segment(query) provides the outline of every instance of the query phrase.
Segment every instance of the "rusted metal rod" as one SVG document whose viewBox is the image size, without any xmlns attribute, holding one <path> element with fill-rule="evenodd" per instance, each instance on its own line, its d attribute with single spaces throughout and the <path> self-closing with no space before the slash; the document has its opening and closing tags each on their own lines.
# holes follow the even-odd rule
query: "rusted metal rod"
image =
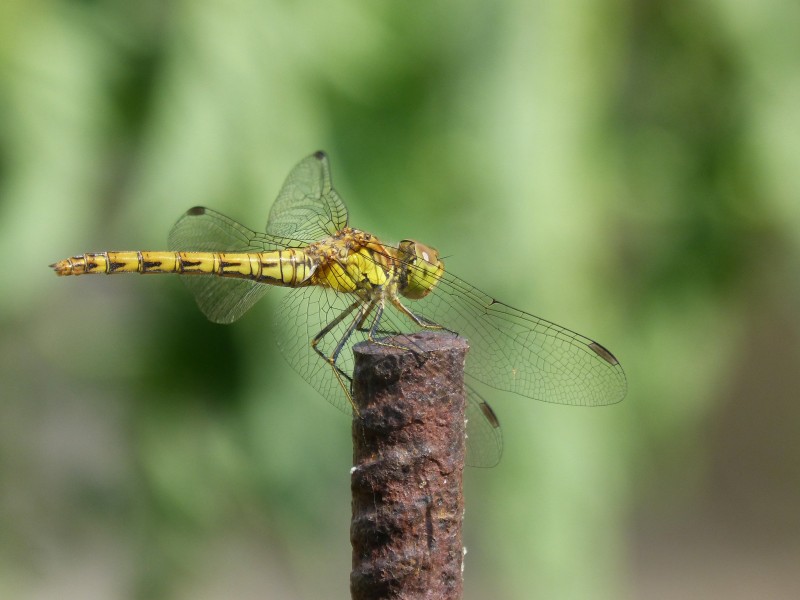
<svg viewBox="0 0 800 600">
<path fill-rule="evenodd" d="M 351 541 L 353 549 L 351 592 L 352 600 L 403 599 L 459 600 L 462 596 L 463 550 L 461 532 L 464 511 L 462 481 L 465 452 L 465 396 L 463 370 L 468 345 L 465 339 L 450 332 L 423 332 L 410 336 L 398 336 L 381 340 L 382 344 L 364 343 L 356 345 L 353 396 L 358 412 L 353 419 L 354 465 L 351 476 L 352 505 Z"/>
</svg>

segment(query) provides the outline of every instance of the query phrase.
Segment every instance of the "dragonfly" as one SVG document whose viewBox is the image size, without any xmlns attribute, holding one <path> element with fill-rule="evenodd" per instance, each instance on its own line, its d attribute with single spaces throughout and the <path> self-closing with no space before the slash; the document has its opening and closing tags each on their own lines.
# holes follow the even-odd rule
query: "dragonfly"
<svg viewBox="0 0 800 600">
<path fill-rule="evenodd" d="M 58 275 L 137 273 L 173 273 L 182 275 L 202 312 L 214 323 L 234 323 L 273 287 L 292 288 L 280 302 L 276 340 L 287 362 L 328 401 L 342 411 L 352 413 L 353 346 L 360 342 L 428 330 L 442 330 L 466 337 L 470 346 L 465 365 L 467 405 L 467 465 L 490 467 L 498 463 L 504 447 L 498 416 L 475 386 L 474 381 L 532 399 L 565 405 L 596 406 L 618 403 L 628 390 L 625 372 L 616 357 L 601 344 L 575 332 L 501 302 L 445 270 L 442 259 L 435 248 L 409 238 L 394 245 L 380 241 L 375 235 L 349 226 L 348 209 L 332 184 L 328 156 L 320 150 L 299 162 L 290 173 L 270 211 L 265 232 L 256 232 L 213 210 L 199 206 L 189 209 L 169 232 L 167 251 L 110 251 L 73 256 L 50 265 Z"/>
</svg>

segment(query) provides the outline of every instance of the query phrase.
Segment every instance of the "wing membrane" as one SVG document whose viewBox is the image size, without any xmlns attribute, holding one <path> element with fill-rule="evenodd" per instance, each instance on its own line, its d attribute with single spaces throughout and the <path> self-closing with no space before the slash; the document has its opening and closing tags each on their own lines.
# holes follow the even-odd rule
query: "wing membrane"
<svg viewBox="0 0 800 600">
<path fill-rule="evenodd" d="M 516 309 L 498 301 L 453 275 L 445 274 L 429 296 L 410 304 L 410 308 L 428 319 L 470 339 L 471 349 L 467 357 L 466 372 L 476 379 L 492 387 L 509 391 L 538 400 L 562 404 L 593 406 L 617 403 L 624 397 L 627 387 L 624 371 L 613 355 L 597 342 L 553 323 Z"/>
<path fill-rule="evenodd" d="M 354 297 L 315 287 L 307 287 L 295 290 L 285 296 L 279 310 L 279 317 L 275 322 L 275 338 L 284 357 L 292 368 L 334 406 L 349 415 L 352 409 L 330 366 L 311 347 L 310 342 L 323 328 L 351 305 Z M 467 449 L 466 462 L 469 466 L 492 467 L 498 463 L 502 454 L 502 441 L 501 430 L 493 411 L 475 388 L 468 384 L 466 388 Z M 390 305 L 386 305 L 377 336 L 384 337 L 418 331 L 422 329 Z M 337 367 L 352 378 L 354 357 L 351 346 L 367 339 L 367 331 L 355 330 L 347 341 L 337 359 Z M 358 310 L 354 312 L 345 319 L 326 336 L 319 341 L 318 349 L 328 357 L 358 314 Z"/>
<path fill-rule="evenodd" d="M 466 416 L 466 434 L 467 438 L 465 463 L 469 466 L 489 468 L 498 464 L 502 455 L 503 445 L 501 430 L 499 422 L 490 406 L 471 384 L 465 384 L 467 397 Z"/>
<path fill-rule="evenodd" d="M 291 238 L 309 243 L 318 241 L 337 232 L 347 226 L 348 216 L 344 203 L 332 186 L 329 162 L 326 154 L 320 151 L 306 158 L 294 167 L 287 178 L 270 212 L 267 227 L 267 233 L 273 236 Z"/>
<path fill-rule="evenodd" d="M 195 207 L 186 212 L 173 227 L 168 238 L 169 249 L 175 251 L 218 252 L 261 252 L 279 249 L 281 245 L 267 236 L 254 232 L 237 222 L 215 211 L 202 207 Z M 218 323 L 230 323 L 236 321 L 268 291 L 269 286 L 248 280 L 227 278 L 210 275 L 187 275 L 181 278 L 194 296 L 199 307 L 209 320 Z"/>
<path fill-rule="evenodd" d="M 487 385 L 538 400 L 562 404 L 593 406 L 616 403 L 625 396 L 627 384 L 623 369 L 614 356 L 597 342 L 560 326 L 502 303 L 445 271 L 435 288 L 424 298 L 417 300 L 398 299 L 420 319 L 418 323 L 387 301 L 379 323 L 373 326 L 378 336 L 414 333 L 427 328 L 419 324 L 435 323 L 470 340 L 465 371 L 470 377 Z M 169 235 L 170 250 L 210 252 L 269 252 L 319 241 L 347 227 L 348 217 L 346 207 L 332 186 L 328 157 L 319 151 L 300 162 L 289 174 L 269 215 L 266 233 L 257 233 L 219 213 L 200 207 L 190 209 L 175 225 Z M 352 409 L 329 363 L 322 359 L 309 344 L 329 324 L 335 324 L 316 346 L 321 353 L 329 357 L 347 332 L 353 332 L 343 345 L 335 363 L 345 379 L 353 377 L 353 345 L 367 338 L 372 321 L 353 331 L 351 326 L 360 313 L 357 309 L 337 323 L 337 317 L 354 306 L 360 297 L 317 287 L 302 287 L 287 294 L 281 305 L 277 340 L 288 363 L 332 404 L 347 413 Z M 230 323 L 241 317 L 271 287 L 247 280 L 197 275 L 183 277 L 203 313 L 213 322 Z M 500 426 L 490 406 L 472 385 L 467 383 L 467 464 L 486 467 L 495 465 L 501 457 L 503 445 Z"/>
</svg>

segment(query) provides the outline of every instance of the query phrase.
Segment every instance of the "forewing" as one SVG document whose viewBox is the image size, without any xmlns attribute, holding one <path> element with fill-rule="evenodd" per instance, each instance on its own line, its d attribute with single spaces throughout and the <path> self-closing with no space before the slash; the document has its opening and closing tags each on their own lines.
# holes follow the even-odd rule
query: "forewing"
<svg viewBox="0 0 800 600">
<path fill-rule="evenodd" d="M 324 152 L 319 151 L 303 160 L 293 168 L 286 180 L 270 212 L 267 227 L 267 234 L 281 238 L 290 238 L 308 243 L 315 242 L 334 234 L 346 226 L 348 221 L 347 209 L 337 192 L 333 189 L 328 158 Z"/>
<path fill-rule="evenodd" d="M 335 407 L 349 414 L 352 409 L 342 384 L 349 388 L 353 373 L 354 361 L 352 346 L 368 338 L 368 330 L 373 326 L 376 313 L 368 312 L 359 327 L 352 329 L 352 325 L 362 318 L 365 303 L 352 294 L 344 294 L 320 287 L 305 287 L 286 292 L 275 323 L 275 338 L 287 363 Z M 500 425 L 492 409 L 473 385 L 466 384 L 467 397 L 466 418 L 467 445 L 466 464 L 478 467 L 492 467 L 499 462 L 503 447 Z M 411 333 L 426 330 L 387 302 L 374 333 L 377 339 Z M 346 338 L 336 359 L 336 366 L 341 374 L 341 379 L 337 377 L 332 367 L 323 357 L 332 357 L 339 342 Z M 318 340 L 316 352 L 311 344 L 312 340 L 342 315 L 342 319 Z"/>
<path fill-rule="evenodd" d="M 427 319 L 468 338 L 471 348 L 466 361 L 466 372 L 477 380 L 490 386 L 539 400 L 561 404 L 593 406 L 611 404 L 621 401 L 627 390 L 626 376 L 617 359 L 599 343 L 553 323 L 516 309 L 494 299 L 455 276 L 445 274 L 431 293 L 421 300 L 408 303 L 410 309 Z"/>
<path fill-rule="evenodd" d="M 217 252 L 262 252 L 281 248 L 265 235 L 254 232 L 237 222 L 215 211 L 202 207 L 194 207 L 185 213 L 171 229 L 168 239 L 169 250 L 176 251 Z M 193 294 L 200 309 L 211 321 L 218 323 L 230 323 L 238 319 L 266 293 L 270 286 L 248 280 L 227 278 L 210 275 L 186 275 L 181 278 Z"/>
</svg>

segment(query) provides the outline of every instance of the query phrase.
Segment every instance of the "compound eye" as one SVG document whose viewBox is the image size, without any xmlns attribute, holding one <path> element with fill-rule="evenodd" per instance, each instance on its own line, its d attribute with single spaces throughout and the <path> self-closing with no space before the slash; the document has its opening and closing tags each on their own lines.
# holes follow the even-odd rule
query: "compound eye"
<svg viewBox="0 0 800 600">
<path fill-rule="evenodd" d="M 434 265 L 439 265 L 439 251 L 429 246 L 413 240 L 402 240 L 399 245 L 400 253 L 404 260 L 411 263 L 416 263 L 421 260 Z"/>
<path fill-rule="evenodd" d="M 402 283 L 399 291 L 404 296 L 411 299 L 418 299 L 427 295 L 437 284 L 443 272 L 444 268 L 437 250 L 431 247 L 412 240 L 402 240 L 399 247 L 399 254 L 403 264 L 402 269 L 405 276 L 401 277 Z"/>
</svg>

